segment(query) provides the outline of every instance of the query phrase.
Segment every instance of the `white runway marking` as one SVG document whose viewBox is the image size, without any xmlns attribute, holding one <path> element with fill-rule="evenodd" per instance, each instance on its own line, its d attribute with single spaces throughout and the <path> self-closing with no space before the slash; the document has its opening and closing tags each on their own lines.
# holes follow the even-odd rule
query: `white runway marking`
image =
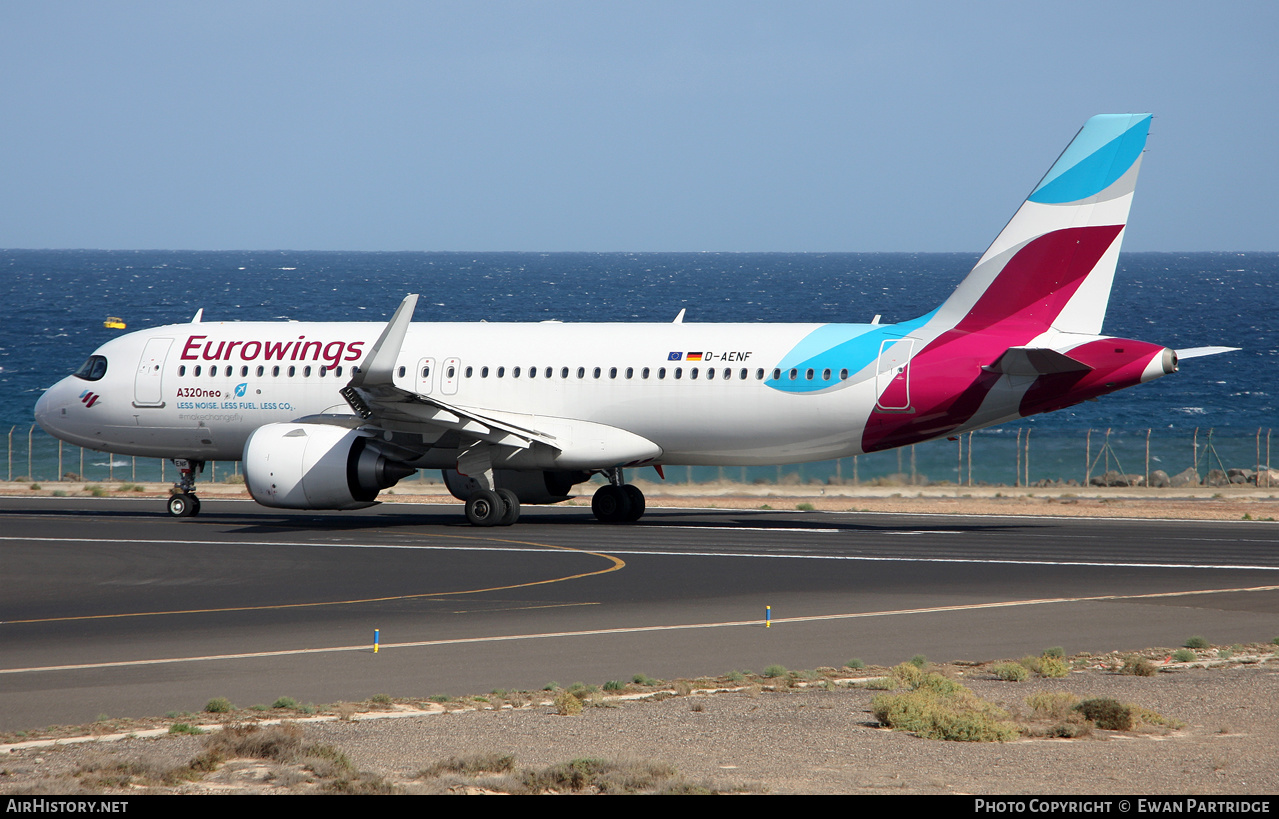
<svg viewBox="0 0 1279 819">
<path fill-rule="evenodd" d="M 1228 593 L 1271 591 L 1279 590 L 1279 586 L 1252 587 L 1170 592 L 1130 595 L 1115 595 L 1035 599 L 869 612 L 859 612 L 772 619 L 773 628 L 786 624 L 851 619 L 888 617 L 1055 604 L 1126 601 Z M 763 627 L 759 619 L 742 621 L 622 628 L 480 637 L 381 644 L 381 651 L 455 645 L 614 635 L 740 627 Z M 0 674 L 11 674 L 121 668 L 189 663 L 351 652 L 373 652 L 370 644 L 230 654 L 4 669 L 0 669 Z"/>
<path fill-rule="evenodd" d="M 1183 563 L 1116 561 L 1037 560 L 1009 558 L 945 558 L 914 555 L 906 556 L 873 556 L 857 554 L 824 554 L 773 552 L 719 551 L 669 551 L 657 549 L 623 548 L 610 548 L 607 553 L 632 556 L 750 558 L 963 564 L 1125 568 L 1214 569 L 1223 570 L 1279 571 L 1279 565 Z M 67 543 L 73 542 L 114 544 L 123 543 L 185 546 L 239 546 L 311 548 L 383 549 L 400 550 L 529 552 L 550 555 L 582 555 L 587 553 L 572 547 L 566 550 L 532 546 L 443 545 L 425 544 L 409 545 L 326 542 L 153 540 L 132 540 L 93 538 L 52 538 L 0 536 L 0 541 Z M 882 533 L 885 534 L 927 534 L 922 532 Z M 475 537 L 442 535 L 437 537 Z"/>
</svg>

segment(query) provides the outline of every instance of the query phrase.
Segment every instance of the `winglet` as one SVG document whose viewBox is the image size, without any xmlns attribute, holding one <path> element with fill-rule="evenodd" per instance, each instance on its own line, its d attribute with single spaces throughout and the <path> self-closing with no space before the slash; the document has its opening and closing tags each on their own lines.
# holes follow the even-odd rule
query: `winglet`
<svg viewBox="0 0 1279 819">
<path fill-rule="evenodd" d="M 418 294 L 410 294 L 402 301 L 379 338 L 371 349 L 364 366 L 360 367 L 351 380 L 350 385 L 356 387 L 392 383 L 395 366 L 418 300 Z"/>
</svg>

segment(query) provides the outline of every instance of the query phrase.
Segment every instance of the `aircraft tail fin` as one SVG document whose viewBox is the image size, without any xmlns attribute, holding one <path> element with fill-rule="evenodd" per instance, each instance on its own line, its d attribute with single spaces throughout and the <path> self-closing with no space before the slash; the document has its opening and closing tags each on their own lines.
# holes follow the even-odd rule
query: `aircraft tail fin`
<svg viewBox="0 0 1279 819">
<path fill-rule="evenodd" d="M 938 323 L 961 330 L 980 330 L 1000 324 L 1093 335 L 1100 333 L 1150 123 L 1150 114 L 1110 114 L 1090 118 L 958 288 L 936 313 Z"/>
</svg>

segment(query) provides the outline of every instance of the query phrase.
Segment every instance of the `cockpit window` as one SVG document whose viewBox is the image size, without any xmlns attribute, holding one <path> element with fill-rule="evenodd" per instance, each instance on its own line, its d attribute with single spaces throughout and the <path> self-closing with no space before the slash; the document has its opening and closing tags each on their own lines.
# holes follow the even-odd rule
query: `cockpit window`
<svg viewBox="0 0 1279 819">
<path fill-rule="evenodd" d="M 79 370 L 73 374 L 77 377 L 89 381 L 95 381 L 99 380 L 105 376 L 107 369 L 107 361 L 106 357 L 98 355 L 93 355 L 85 362 Z"/>
</svg>

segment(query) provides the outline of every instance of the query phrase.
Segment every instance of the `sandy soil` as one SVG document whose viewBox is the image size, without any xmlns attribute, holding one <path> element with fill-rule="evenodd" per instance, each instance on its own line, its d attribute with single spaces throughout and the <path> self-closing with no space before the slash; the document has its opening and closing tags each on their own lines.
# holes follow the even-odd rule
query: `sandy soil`
<svg viewBox="0 0 1279 819">
<path fill-rule="evenodd" d="M 1038 692 L 1069 693 L 1081 698 L 1109 697 L 1158 712 L 1185 725 L 1174 730 L 1149 726 L 1125 733 L 1097 730 L 1076 739 L 1023 739 L 1002 744 L 929 740 L 879 727 L 870 711 L 874 691 L 841 683 L 766 688 L 771 679 L 711 694 L 689 685 L 644 689 L 643 699 L 592 698 L 579 716 L 564 716 L 544 701 L 528 703 L 529 695 L 509 694 L 437 704 L 401 702 L 378 711 L 357 712 L 357 706 L 337 706 L 343 716 L 304 721 L 302 745 L 317 743 L 341 750 L 362 774 L 348 776 L 345 786 L 408 793 L 463 792 L 477 785 L 458 776 L 422 777 L 423 768 L 450 757 L 513 755 L 517 769 L 536 769 L 587 757 L 641 766 L 656 763 L 674 766 L 677 780 L 724 792 L 879 794 L 1273 794 L 1279 791 L 1279 772 L 1272 741 L 1279 732 L 1279 664 L 1267 647 L 1255 646 L 1244 665 L 1234 661 L 1211 668 L 1172 665 L 1152 677 L 1126 676 L 1102 669 L 1118 657 L 1095 658 L 1065 678 L 1006 682 L 996 680 L 988 665 L 945 667 L 980 696 L 1014 712 L 1027 712 L 1026 697 Z M 155 735 L 54 746 L 10 736 L 0 750 L 0 793 L 248 792 L 313 793 L 334 785 L 335 777 L 319 775 L 302 765 L 255 759 L 233 759 L 197 781 L 157 785 L 162 772 L 185 764 L 202 752 L 209 738 L 167 734 L 162 727 Z M 233 714 L 232 719 L 280 717 L 276 712 Z M 1159 661 L 1162 650 L 1145 651 Z"/>
</svg>

